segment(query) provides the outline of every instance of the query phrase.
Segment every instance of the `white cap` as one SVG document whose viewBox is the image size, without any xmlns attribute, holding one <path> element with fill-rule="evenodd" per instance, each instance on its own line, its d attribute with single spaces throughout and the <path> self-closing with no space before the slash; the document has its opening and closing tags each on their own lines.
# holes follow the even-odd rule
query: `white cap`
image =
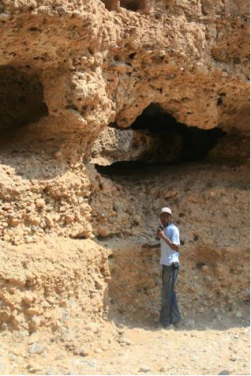
<svg viewBox="0 0 251 376">
<path fill-rule="evenodd" d="M 164 213 L 168 213 L 168 214 L 172 215 L 172 213 L 171 209 L 167 207 L 163 207 L 160 212 L 160 214 Z"/>
</svg>

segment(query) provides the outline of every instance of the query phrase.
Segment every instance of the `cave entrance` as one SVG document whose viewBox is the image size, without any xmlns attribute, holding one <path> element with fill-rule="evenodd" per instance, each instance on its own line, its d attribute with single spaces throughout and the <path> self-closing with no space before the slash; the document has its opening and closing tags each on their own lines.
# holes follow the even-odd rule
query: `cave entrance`
<svg viewBox="0 0 251 376">
<path fill-rule="evenodd" d="M 104 4 L 106 9 L 110 11 L 118 10 L 119 6 L 130 11 L 134 11 L 135 12 L 145 9 L 146 5 L 146 0 L 101 0 Z"/>
<path fill-rule="evenodd" d="M 141 10 L 144 9 L 145 5 L 145 0 L 120 0 L 120 5 L 121 7 L 126 9 L 132 11 L 136 12 Z"/>
<path fill-rule="evenodd" d="M 101 0 L 104 4 L 106 9 L 110 11 L 113 11 L 118 9 L 119 4 L 119 0 Z"/>
<path fill-rule="evenodd" d="M 128 154 L 128 160 L 124 155 L 122 161 L 117 160 L 107 166 L 102 166 L 97 163 L 96 167 L 100 173 L 111 174 L 115 173 L 124 169 L 130 169 L 134 170 L 143 166 L 158 165 L 175 164 L 200 161 L 204 159 L 217 142 L 217 140 L 226 134 L 220 129 L 203 130 L 196 127 L 189 127 L 184 124 L 177 122 L 175 118 L 170 114 L 163 110 L 159 104 L 150 104 L 135 121 L 128 130 L 117 130 L 117 134 L 125 132 L 134 132 L 131 143 L 131 149 Z M 130 160 L 130 155 L 136 154 L 131 150 L 134 148 L 142 149 L 142 153 L 139 151 L 137 159 Z M 144 137 L 150 139 L 148 150 L 146 150 Z"/>
<path fill-rule="evenodd" d="M 43 89 L 42 85 L 36 77 L 32 77 L 22 72 L 11 66 L 0 67 L 0 138 L 3 142 L 14 137 L 17 131 L 29 124 L 37 121 L 42 117 L 48 115 L 48 110 L 43 98 Z"/>
</svg>

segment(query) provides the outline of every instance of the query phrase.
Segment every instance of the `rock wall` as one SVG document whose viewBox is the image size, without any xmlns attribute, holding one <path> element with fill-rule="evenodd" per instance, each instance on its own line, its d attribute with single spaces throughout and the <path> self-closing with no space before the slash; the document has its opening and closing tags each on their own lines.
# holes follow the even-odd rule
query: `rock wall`
<svg viewBox="0 0 251 376">
<path fill-rule="evenodd" d="M 33 144 L 42 139 L 44 148 L 50 149 L 50 138 L 56 138 L 54 144 L 67 153 L 80 151 L 81 155 L 88 151 L 88 145 L 109 122 L 115 122 L 122 127 L 128 127 L 150 103 L 158 103 L 179 121 L 188 125 L 208 129 L 218 126 L 224 129 L 238 128 L 247 131 L 249 74 L 248 7 L 245 2 L 222 1 L 212 2 L 195 0 L 192 5 L 185 1 L 147 1 L 147 10 L 143 11 L 143 2 L 131 1 L 117 3 L 116 11 L 109 11 L 102 2 L 93 0 L 68 2 L 46 1 L 38 4 L 34 1 L 21 2 L 2 0 L 1 26 L 2 38 L 0 62 L 3 69 L 13 69 L 31 79 L 34 75 L 43 87 L 43 100 L 48 110 L 47 118 L 32 126 L 31 135 L 27 128 L 25 132 L 25 141 Z M 131 10 L 129 4 L 141 4 L 136 11 Z M 68 146 L 74 144 L 74 149 Z"/>
<path fill-rule="evenodd" d="M 29 245 L 12 248 L 4 245 L 1 248 L 1 260 L 0 283 L 1 288 L 0 299 L 0 323 L 2 329 L 12 328 L 25 330 L 31 332 L 45 326 L 59 331 L 64 327 L 81 318 L 82 324 L 103 319 L 104 313 L 104 298 L 110 273 L 106 262 L 108 253 L 102 248 L 87 240 L 84 245 L 75 240 L 67 240 L 61 241 L 47 237 L 42 242 L 37 242 L 35 246 Z"/>
<path fill-rule="evenodd" d="M 60 235 L 93 237 L 93 232 L 90 225 L 90 207 L 88 203 L 91 190 L 96 190 L 92 172 L 87 172 L 81 162 L 82 158 L 88 158 L 93 143 L 102 129 L 114 121 L 118 127 L 129 127 L 149 104 L 157 103 L 178 121 L 188 126 L 195 126 L 202 129 L 219 128 L 231 133 L 233 129 L 246 133 L 248 129 L 249 104 L 248 97 L 248 10 L 244 2 L 238 4 L 232 1 L 215 3 L 195 1 L 192 6 L 186 2 L 147 1 L 143 3 L 134 1 L 114 2 L 89 1 L 63 2 L 15 2 L 3 0 L 1 4 L 1 26 L 2 38 L 0 60 L 3 83 L 0 94 L 3 99 L 1 107 L 2 169 L 1 197 L 2 201 L 0 237 L 15 244 L 32 240 L 43 234 L 54 232 Z M 224 59 L 215 58 L 216 49 L 227 54 Z M 116 10 L 109 11 L 109 4 L 116 4 Z M 229 44 L 227 38 L 233 38 Z M 134 4 L 142 4 L 139 8 Z"/>
<path fill-rule="evenodd" d="M 92 231 L 90 223 L 90 215 L 91 209 L 88 202 L 92 185 L 91 181 L 87 175 L 85 167 L 80 164 L 72 166 L 70 170 L 67 165 L 57 161 L 52 164 L 51 159 L 46 155 L 42 158 L 28 151 L 19 152 L 15 154 L 7 153 L 1 155 L 2 170 L 1 173 L 1 209 L 0 213 L 1 219 L 0 230 L 2 239 L 16 245 L 24 243 L 31 243 L 40 240 L 47 234 L 56 234 L 60 236 L 67 236 L 73 238 L 92 237 Z"/>
<path fill-rule="evenodd" d="M 194 239 L 194 244 L 185 245 L 181 246 L 181 267 L 176 288 L 182 319 L 194 322 L 206 321 L 218 323 L 224 321 L 224 317 L 230 317 L 234 320 L 249 317 L 249 251 L 247 247 L 243 250 L 237 247 L 232 248 L 223 246 L 216 249 L 214 245 L 206 244 L 196 244 Z M 109 304 L 108 318 L 118 321 L 118 317 L 122 317 L 125 321 L 138 325 L 151 324 L 158 320 L 161 303 L 160 291 L 161 281 L 161 276 L 159 264 L 159 251 L 141 253 L 140 244 L 132 241 L 128 243 L 123 241 L 113 247 L 113 255 L 109 260 L 111 279 L 108 284 L 109 292 L 108 300 Z"/>
<path fill-rule="evenodd" d="M 2 285 L 0 316 L 3 324 L 30 329 L 47 322 L 44 285 L 51 284 L 51 289 L 57 289 L 56 281 L 47 277 L 45 265 L 50 265 L 51 258 L 60 257 L 61 244 L 54 247 L 48 243 L 48 260 L 40 255 L 47 251 L 43 238 L 57 239 L 63 243 L 70 238 L 82 239 L 84 254 L 76 257 L 86 269 L 89 262 L 102 269 L 108 258 L 97 254 L 90 262 L 88 255 L 94 244 L 110 237 L 129 238 L 130 258 L 139 242 L 152 239 L 156 226 L 156 213 L 163 204 L 171 204 L 181 228 L 184 246 L 190 255 L 186 262 L 189 271 L 195 266 L 195 274 L 202 273 L 201 268 L 193 257 L 206 266 L 206 274 L 220 282 L 221 275 L 230 273 L 237 256 L 243 253 L 246 261 L 248 212 L 247 149 L 246 145 L 249 127 L 249 16 L 247 2 L 197 0 L 191 1 L 120 1 L 78 0 L 70 1 L 0 0 L 1 47 L 0 52 L 0 236 L 5 251 L 0 251 L 8 268 L 2 267 L 0 280 Z M 207 130 L 217 128 L 227 133 L 228 138 L 212 151 L 210 162 L 206 165 L 162 171 L 159 177 L 143 169 L 142 180 L 101 176 L 95 169 L 93 156 L 100 160 L 102 153 L 92 145 L 99 136 L 104 150 L 118 151 L 118 137 L 108 140 L 99 135 L 112 123 L 118 134 L 120 129 L 130 128 L 143 111 L 151 105 L 157 105 L 178 122 L 187 126 Z M 236 277 L 230 280 L 228 287 L 234 282 L 237 287 L 229 292 L 221 281 L 214 289 L 223 299 L 225 307 L 230 307 L 230 300 L 236 299 L 237 305 L 245 301 L 248 275 L 239 258 Z M 96 277 L 85 271 L 78 277 L 78 268 L 73 261 L 64 277 L 57 264 L 51 272 L 60 277 L 67 293 L 72 289 L 67 280 L 73 278 L 77 284 L 89 280 L 81 298 L 77 298 L 80 309 Z M 37 270 L 36 301 L 35 308 L 25 304 L 26 290 L 31 289 L 22 263 L 32 259 L 31 253 L 36 248 L 35 254 L 40 254 L 28 268 Z M 98 301 L 87 301 L 91 308 L 87 313 L 98 318 L 105 314 L 108 303 L 112 312 L 114 308 L 106 299 L 101 305 L 106 289 L 102 287 Z M 132 159 L 148 149 L 152 141 L 144 134 L 139 139 L 143 146 L 141 150 L 135 150 Z M 189 286 L 183 293 L 194 294 L 198 292 L 190 274 L 183 277 Z M 120 280 L 115 279 L 108 285 L 113 299 L 117 300 Z M 224 257 L 229 258 L 224 272 L 216 271 Z M 116 256 L 117 268 L 123 267 L 124 257 L 122 252 Z M 125 150 L 118 155 L 113 154 L 109 161 L 123 160 Z M 118 299 L 116 312 L 127 302 Z M 78 252 L 73 239 L 69 244 L 74 253 Z M 217 255 L 217 261 L 211 261 L 210 253 Z M 191 308 L 184 295 L 182 304 Z M 16 255 L 21 259 L 19 265 L 15 267 Z M 215 302 L 214 295 L 208 298 L 211 305 Z M 44 304 L 45 308 L 38 312 L 36 307 Z M 8 276 L 15 274 L 22 276 L 16 279 Z M 239 222 L 233 224 L 232 213 Z M 137 294 L 137 282 L 132 290 Z M 148 304 L 146 298 L 139 306 Z M 62 262 L 67 264 L 69 255 Z M 244 275 L 238 279 L 241 269 Z M 108 243 L 109 252 L 113 252 Z M 152 294 L 150 285 L 148 294 Z"/>
<path fill-rule="evenodd" d="M 229 162 L 223 159 L 222 154 L 227 153 L 223 148 L 224 143 L 212 150 L 211 162 L 176 166 L 145 167 L 134 170 L 110 170 L 110 177 L 107 176 L 101 192 L 97 192 L 97 198 L 93 197 L 91 204 L 93 209 L 93 226 L 96 236 L 113 251 L 109 259 L 111 274 L 109 289 L 111 301 L 111 317 L 116 313 L 121 313 L 129 320 L 140 322 L 157 318 L 160 305 L 160 292 L 161 278 L 158 251 L 141 252 L 141 245 L 146 242 L 155 243 L 155 235 L 158 224 L 158 214 L 161 207 L 170 205 L 174 214 L 174 220 L 180 230 L 181 240 L 180 254 L 181 268 L 177 289 L 183 317 L 189 316 L 196 320 L 204 316 L 213 320 L 222 320 L 225 313 L 237 317 L 242 317 L 248 314 L 249 290 L 249 201 L 249 166 L 240 162 L 243 157 L 245 138 L 242 142 L 242 153 L 232 159 L 225 156 Z M 123 237 L 113 245 L 113 237 L 122 233 Z M 228 154 L 233 156 L 233 150 L 228 139 Z"/>
</svg>

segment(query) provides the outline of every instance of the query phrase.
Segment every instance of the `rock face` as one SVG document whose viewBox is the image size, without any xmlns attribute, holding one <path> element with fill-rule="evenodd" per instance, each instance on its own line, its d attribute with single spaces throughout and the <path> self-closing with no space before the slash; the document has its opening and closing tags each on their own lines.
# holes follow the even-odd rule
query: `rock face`
<svg viewBox="0 0 251 376">
<path fill-rule="evenodd" d="M 0 325 L 4 324 L 15 329 L 23 329 L 32 332 L 44 326 L 60 329 L 79 317 L 83 320 L 101 320 L 104 314 L 104 295 L 110 274 L 107 265 L 107 252 L 90 241 L 85 242 L 84 247 L 75 240 L 58 241 L 47 237 L 43 242 L 37 243 L 35 247 L 30 245 L 20 246 L 14 250 L 13 248 L 2 246 L 1 251 L 1 260 L 0 283 L 1 288 L 0 299 Z"/>
<path fill-rule="evenodd" d="M 122 132 L 120 130 L 108 127 L 103 131 L 101 132 L 98 138 L 94 144 L 91 151 L 91 156 L 90 163 L 101 165 L 110 165 L 117 162 L 126 161 L 131 161 L 143 159 L 148 152 L 155 148 L 153 138 L 145 133 L 140 131 L 126 130 Z"/>
<path fill-rule="evenodd" d="M 0 28 L 1 34 L 0 67 L 0 238 L 2 242 L 0 278 L 0 321 L 3 325 L 34 330 L 44 325 L 54 325 L 47 315 L 57 316 L 59 302 L 47 303 L 47 290 L 58 290 L 61 301 L 68 301 L 73 289 L 79 316 L 84 306 L 89 307 L 83 316 L 99 319 L 109 311 L 120 312 L 136 295 L 139 300 L 135 307 L 148 310 L 149 300 L 138 292 L 143 289 L 148 297 L 158 300 L 159 280 L 147 286 L 147 275 L 137 275 L 130 265 L 127 286 L 121 287 L 124 274 L 116 278 L 119 270 L 128 271 L 125 255 L 132 259 L 141 242 L 152 239 L 156 226 L 156 216 L 160 207 L 167 204 L 172 206 L 182 233 L 184 246 L 189 256 L 183 259 L 188 271 L 183 276 L 186 285 L 181 300 L 182 306 L 198 312 L 200 303 L 189 305 L 190 296 L 202 296 L 193 278 L 202 279 L 208 307 L 212 307 L 217 297 L 221 296 L 224 309 L 246 304 L 248 273 L 246 265 L 248 244 L 248 179 L 249 81 L 249 11 L 246 1 L 174 0 L 108 0 L 38 1 L 0 0 Z M 156 155 L 148 160 L 162 162 L 177 162 L 184 149 L 190 150 L 188 139 L 192 135 L 193 144 L 201 150 L 205 147 L 197 132 L 225 132 L 226 136 L 211 151 L 205 165 L 157 168 L 150 170 L 144 167 L 136 171 L 137 179 L 123 171 L 121 176 L 111 169 L 98 173 L 93 164 L 108 165 L 120 161 L 146 160 L 148 151 Z M 75 260 L 69 263 L 69 273 L 58 265 L 51 265 L 62 257 L 62 266 L 68 262 L 59 252 L 67 240 Z M 111 269 L 116 276 L 108 286 L 105 277 L 101 284 L 97 275 Z M 152 128 L 150 133 L 137 127 L 141 114 Z M 158 133 L 159 117 L 163 112 L 168 120 L 163 124 L 165 135 Z M 119 252 L 113 244 L 114 237 L 127 242 Z M 163 145 L 171 147 L 167 159 L 161 157 Z M 128 290 L 122 299 L 118 298 L 122 287 Z M 68 284 L 71 280 L 77 283 L 76 291 Z M 95 244 L 105 240 L 107 245 L 99 246 Z M 48 276 L 47 269 L 54 273 L 54 278 Z M 116 304 L 109 304 L 108 294 Z M 86 289 L 81 290 L 80 285 L 86 282 Z M 106 247 L 113 256 L 109 260 Z M 157 270 L 149 272 L 157 278 Z M 179 135 L 170 132 L 180 129 Z M 235 277 L 226 280 L 229 273 Z M 214 291 L 208 286 L 214 282 Z M 143 262 L 138 253 L 136 260 Z M 53 247 L 55 237 L 59 243 Z"/>
<path fill-rule="evenodd" d="M 116 121 L 119 127 L 129 127 L 149 104 L 158 103 L 178 121 L 187 125 L 207 129 L 218 126 L 225 130 L 231 130 L 232 126 L 246 131 L 249 105 L 248 98 L 248 56 L 249 50 L 248 27 L 248 9 L 246 2 L 226 1 L 223 6 L 221 1 L 214 2 L 195 0 L 191 3 L 186 1 L 84 1 L 62 2 L 58 3 L 53 1 L 39 2 L 8 1 L 2 0 L 1 5 L 1 31 L 2 35 L 0 63 L 5 71 L 16 69 L 16 75 L 25 75 L 31 86 L 35 76 L 42 88 L 43 96 L 40 100 L 47 106 L 48 114 L 46 118 L 26 129 L 24 137 L 26 142 L 43 142 L 44 148 L 50 148 L 50 138 L 56 138 L 54 145 L 73 152 L 69 147 L 69 143 L 73 143 L 75 153 L 80 147 L 81 153 L 88 151 L 88 146 L 108 123 Z M 22 101 L 29 101 L 29 95 L 24 91 Z M 27 122 L 34 122 L 34 118 L 30 116 Z"/>
</svg>

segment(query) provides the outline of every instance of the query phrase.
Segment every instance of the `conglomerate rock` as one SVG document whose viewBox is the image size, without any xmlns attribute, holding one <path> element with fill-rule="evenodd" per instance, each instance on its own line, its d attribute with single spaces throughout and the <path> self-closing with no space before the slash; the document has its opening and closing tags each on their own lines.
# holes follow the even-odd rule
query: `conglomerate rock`
<svg viewBox="0 0 251 376">
<path fill-rule="evenodd" d="M 189 270 L 206 270 L 205 284 L 212 284 L 216 278 L 216 296 L 210 294 L 208 306 L 215 304 L 216 298 L 221 296 L 227 308 L 246 303 L 248 272 L 246 267 L 247 253 L 248 204 L 246 143 L 249 126 L 249 9 L 246 1 L 174 0 L 113 0 L 63 0 L 0 0 L 0 33 L 1 37 L 0 60 L 0 233 L 6 264 L 1 271 L 0 319 L 3 324 L 31 330 L 51 322 L 46 316 L 47 306 L 43 284 L 48 283 L 57 290 L 57 282 L 47 279 L 44 265 L 52 262 L 42 256 L 32 259 L 32 246 L 42 255 L 40 243 L 45 237 L 74 238 L 69 243 L 73 253 L 78 252 L 73 244 L 82 241 L 86 256 L 95 242 L 115 236 L 132 238 L 129 242 L 134 243 L 152 239 L 156 224 L 156 215 L 163 204 L 170 204 L 179 218 L 183 240 L 194 261 L 188 258 L 186 279 L 187 287 L 181 303 L 192 310 L 188 299 L 198 293 Z M 89 162 L 93 145 L 103 129 L 108 134 L 107 125 L 116 124 L 116 131 L 130 127 L 146 108 L 157 105 L 179 123 L 205 130 L 218 128 L 231 136 L 212 153 L 213 162 L 194 170 L 169 175 L 170 169 L 158 177 L 147 176 L 144 183 L 134 184 L 126 179 L 102 177 Z M 100 270 L 107 267 L 107 254 L 101 257 L 97 251 L 97 259 L 89 261 L 80 257 L 85 271 L 78 280 L 79 271 L 74 262 L 69 264 L 70 271 L 65 277 L 59 266 L 51 269 L 57 280 L 71 294 L 67 280 L 80 281 L 89 280 L 85 293 L 95 286 L 95 274 L 100 272 L 94 267 L 87 271 L 88 261 Z M 75 295 L 80 308 L 89 304 L 95 311 L 88 312 L 99 318 L 104 314 L 107 301 L 100 296 L 96 301 L 83 293 L 80 298 Z M 130 301 L 130 294 L 123 300 L 118 299 L 120 278 L 110 283 L 112 299 L 117 301 L 115 308 L 119 310 Z M 35 262 L 27 268 L 35 268 L 38 282 L 34 287 L 23 270 L 29 257 Z M 19 256 L 20 265 L 14 266 L 13 252 L 23 252 L 26 243 L 31 243 L 30 256 Z M 33 307 L 33 297 L 26 297 L 25 291 L 33 288 L 41 310 Z M 119 269 L 126 265 L 122 253 L 116 260 Z M 236 277 L 226 283 L 221 279 L 230 272 Z M 52 243 L 48 243 L 48 258 L 52 257 L 54 251 Z M 146 288 L 139 278 L 133 289 Z M 219 263 L 224 263 L 224 257 L 228 260 L 225 270 L 220 271 Z M 147 148 L 150 142 L 145 133 L 143 146 Z M 156 291 L 150 288 L 149 295 L 157 299 Z M 116 151 L 116 142 L 111 142 L 109 148 Z M 102 283 L 101 293 L 106 297 L 105 287 Z M 143 304 L 140 296 L 137 308 Z M 114 153 L 111 162 L 117 161 Z M 149 302 L 143 300 L 146 308 Z M 217 260 L 212 262 L 212 254 Z"/>
<path fill-rule="evenodd" d="M 109 165 L 116 162 L 121 161 L 132 161 L 136 160 L 143 159 L 146 154 L 154 148 L 154 141 L 152 137 L 148 135 L 141 131 L 127 130 L 122 131 L 114 128 L 106 127 L 100 134 L 98 138 L 94 144 L 91 151 L 91 156 L 90 163 L 101 165 Z"/>
<path fill-rule="evenodd" d="M 59 242 L 55 239 L 51 239 L 47 237 L 35 247 L 31 245 L 21 246 L 15 249 L 8 247 L 2 247 L 1 252 L 0 291 L 0 323 L 19 329 L 23 329 L 32 332 L 43 326 L 50 326 L 55 329 L 60 329 L 70 321 L 77 317 L 90 321 L 101 320 L 104 314 L 104 295 L 110 275 L 107 265 L 107 251 L 88 240 L 85 244 L 86 249 L 75 240 L 66 240 Z"/>
<path fill-rule="evenodd" d="M 49 143 L 46 139 L 56 137 L 55 143 L 70 153 L 69 143 L 74 145 L 74 151 L 78 150 L 80 143 L 82 153 L 88 151 L 88 145 L 109 122 L 115 122 L 122 127 L 129 127 L 141 112 L 151 103 L 158 103 L 178 121 L 191 126 L 208 129 L 218 126 L 226 130 L 236 127 L 247 131 L 249 74 L 248 8 L 245 1 L 226 1 L 223 6 L 221 1 L 214 2 L 195 0 L 191 3 L 186 1 L 133 1 L 121 2 L 122 6 L 115 11 L 109 11 L 102 2 L 97 0 L 77 1 L 12 1 L 3 0 L 0 20 L 1 30 L 1 42 L 0 63 L 4 68 L 12 67 L 20 73 L 30 77 L 31 82 L 36 78 L 43 88 L 43 100 L 48 110 L 48 116 L 24 131 L 26 141 L 43 140 L 44 148 Z M 131 8 L 130 3 L 139 5 Z M 142 7 L 143 2 L 149 6 Z M 30 98 L 24 97 L 24 102 Z"/>
<path fill-rule="evenodd" d="M 178 121 L 186 125 L 206 129 L 217 127 L 229 132 L 234 128 L 241 132 L 248 131 L 248 29 L 248 9 L 245 2 L 228 1 L 224 3 L 204 1 L 144 1 L 54 1 L 5 1 L 1 2 L 0 26 L 1 30 L 0 73 L 1 87 L 1 147 L 4 153 L 0 159 L 3 166 L 1 195 L 4 205 L 1 214 L 1 237 L 16 243 L 31 236 L 51 232 L 55 227 L 58 234 L 76 236 L 91 236 L 88 201 L 89 193 L 95 190 L 85 169 L 79 161 L 89 155 L 93 143 L 102 129 L 114 121 L 118 127 L 129 127 L 148 105 L 157 103 Z M 45 203 L 38 208 L 35 202 L 42 198 Z M 77 203 L 83 206 L 80 211 Z M 78 220 L 84 225 L 77 225 Z"/>
</svg>

